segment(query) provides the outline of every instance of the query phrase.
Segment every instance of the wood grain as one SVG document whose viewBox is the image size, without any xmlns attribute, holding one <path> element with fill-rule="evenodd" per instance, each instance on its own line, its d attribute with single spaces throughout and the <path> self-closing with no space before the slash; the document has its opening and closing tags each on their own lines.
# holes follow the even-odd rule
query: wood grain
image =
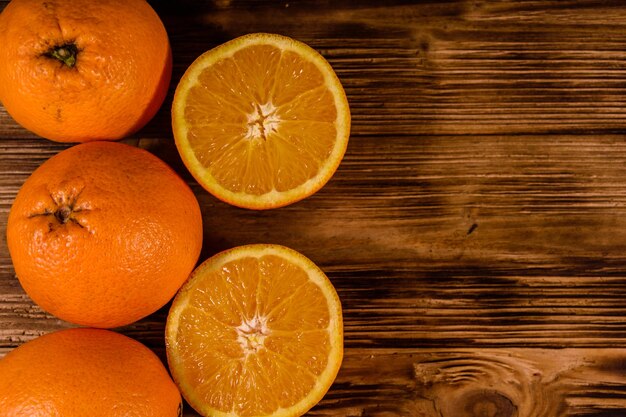
<svg viewBox="0 0 626 417">
<path fill-rule="evenodd" d="M 565 415 L 623 416 L 623 402 L 619 400 L 624 394 L 623 350 L 606 349 L 566 349 L 557 351 L 541 349 L 426 349 L 397 351 L 376 349 L 355 349 L 348 354 L 333 390 L 311 414 L 318 416 L 351 416 L 460 417 L 551 417 Z"/>
<path fill-rule="evenodd" d="M 287 245 L 306 254 L 325 270 L 338 290 L 344 307 L 346 357 L 336 384 L 310 416 L 545 417 L 576 416 L 617 417 L 626 415 L 626 144 L 626 4 L 620 1 L 396 1 L 196 1 L 152 2 L 167 27 L 174 53 L 174 76 L 168 100 L 152 123 L 126 142 L 148 149 L 166 161 L 190 183 L 202 207 L 205 233 L 202 260 L 220 250 L 247 243 L 267 242 Z M 241 210 L 217 201 L 194 182 L 179 159 L 171 137 L 169 110 L 174 84 L 196 56 L 215 45 L 242 34 L 260 30 L 293 36 L 320 50 L 336 70 L 345 87 L 354 119 L 349 151 L 334 178 L 316 195 L 286 208 L 264 212 Z M 4 235 L 9 207 L 22 182 L 46 159 L 68 146 L 42 140 L 16 125 L 4 110 L 0 114 L 0 355 L 42 333 L 69 326 L 37 308 L 22 291 L 12 269 Z M 163 332 L 167 308 L 120 331 L 147 344 L 163 357 Z"/>
</svg>

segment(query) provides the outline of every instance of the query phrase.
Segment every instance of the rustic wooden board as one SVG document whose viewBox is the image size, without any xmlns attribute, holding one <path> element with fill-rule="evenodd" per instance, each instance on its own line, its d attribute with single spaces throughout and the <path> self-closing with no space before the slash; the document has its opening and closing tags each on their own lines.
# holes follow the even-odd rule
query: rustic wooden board
<svg viewBox="0 0 626 417">
<path fill-rule="evenodd" d="M 259 242 L 281 243 L 303 252 L 323 268 L 336 286 L 344 306 L 346 359 L 335 385 L 310 416 L 535 417 L 583 416 L 614 417 L 626 416 L 626 138 L 626 4 L 620 1 L 370 1 L 160 1 L 152 2 L 168 28 L 174 52 L 174 83 L 198 54 L 222 42 L 247 32 L 266 31 L 294 36 L 320 50 L 334 66 L 346 89 L 353 114 L 353 131 L 347 155 L 334 178 L 315 196 L 289 207 L 265 212 L 246 211 L 221 203 L 200 188 L 185 170 L 173 145 L 169 123 L 170 97 L 154 121 L 127 142 L 148 149 L 172 165 L 191 185 L 202 207 L 205 231 L 202 259 L 234 245 Z M 45 141 L 17 126 L 4 111 L 0 114 L 0 355 L 42 333 L 69 326 L 37 308 L 22 291 L 12 269 L 4 235 L 9 207 L 21 184 L 38 165 L 67 146 Z M 147 344 L 162 357 L 165 309 L 121 331 Z"/>
</svg>

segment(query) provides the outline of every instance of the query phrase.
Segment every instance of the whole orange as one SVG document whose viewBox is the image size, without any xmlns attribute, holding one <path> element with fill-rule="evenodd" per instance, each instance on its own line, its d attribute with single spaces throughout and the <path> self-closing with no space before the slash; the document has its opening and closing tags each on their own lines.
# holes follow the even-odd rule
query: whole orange
<svg viewBox="0 0 626 417">
<path fill-rule="evenodd" d="M 181 396 L 158 357 L 142 344 L 127 337 L 107 330 L 89 329 L 69 329 L 45 335 L 16 348 L 0 361 L 0 414 L 4 417 L 85 417 L 177 417 L 181 406 Z"/>
<path fill-rule="evenodd" d="M 145 0 L 12 0 L 0 15 L 0 100 L 12 117 L 24 127 L 43 137 L 62 142 L 78 142 L 119 139 L 141 128 L 153 117 L 165 98 L 171 77 L 172 59 L 167 33 L 159 17 Z"/>
<path fill-rule="evenodd" d="M 149 152 L 123 144 L 108 142 L 92 142 L 67 149 L 51 158 L 34 171 L 21 188 L 10 211 L 7 226 L 8 245 L 18 279 L 31 298 L 44 309 L 60 318 L 77 324 L 95 327 L 114 327 L 129 324 L 155 311 L 167 302 L 189 276 L 199 256 L 202 243 L 202 218 L 197 200 L 190 189 L 170 167 Z"/>
</svg>

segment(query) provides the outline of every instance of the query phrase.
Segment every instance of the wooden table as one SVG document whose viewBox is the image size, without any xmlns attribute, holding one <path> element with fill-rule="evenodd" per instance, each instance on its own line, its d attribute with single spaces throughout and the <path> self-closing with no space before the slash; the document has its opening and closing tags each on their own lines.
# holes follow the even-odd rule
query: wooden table
<svg viewBox="0 0 626 417">
<path fill-rule="evenodd" d="M 148 149 L 172 165 L 191 185 L 202 207 L 205 225 L 203 259 L 220 250 L 242 244 L 264 242 L 285 244 L 307 255 L 325 270 L 340 294 L 345 314 L 345 360 L 335 384 L 310 416 L 534 417 L 581 416 L 626 417 L 626 116 L 626 3 L 621 1 L 378 1 L 162 1 L 152 2 L 168 29 L 174 52 L 174 75 L 169 97 L 159 114 L 147 127 L 126 142 Z M 174 147 L 169 120 L 171 93 L 185 68 L 202 52 L 238 35 L 260 31 L 286 34 L 310 44 L 331 61 L 345 87 L 352 109 L 353 129 L 347 155 L 333 179 L 317 194 L 290 207 L 264 212 L 245 211 L 217 201 L 194 182 L 182 164 Z M 67 146 L 40 139 L 18 126 L 2 109 L 0 121 L 0 355 L 44 333 L 70 325 L 44 313 L 27 298 L 14 275 L 4 238 L 7 214 L 20 185 L 38 165 Z M 136 338 L 164 356 L 163 333 L 167 307 L 120 332 Z"/>
</svg>

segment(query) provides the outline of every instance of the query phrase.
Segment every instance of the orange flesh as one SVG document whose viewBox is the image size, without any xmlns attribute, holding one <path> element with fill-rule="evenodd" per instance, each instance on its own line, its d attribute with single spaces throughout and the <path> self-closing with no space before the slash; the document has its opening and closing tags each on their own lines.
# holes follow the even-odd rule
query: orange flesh
<svg viewBox="0 0 626 417">
<path fill-rule="evenodd" d="M 270 414 L 279 408 L 291 407 L 307 395 L 314 387 L 318 378 L 326 368 L 331 349 L 329 327 L 331 321 L 328 303 L 320 287 L 313 283 L 302 268 L 276 255 L 266 255 L 259 258 L 245 257 L 226 263 L 219 270 L 205 272 L 188 291 L 189 296 L 179 318 L 176 344 L 186 383 L 194 387 L 197 400 L 221 412 L 234 412 L 241 417 Z"/>
<path fill-rule="evenodd" d="M 220 185 L 230 191 L 262 196 L 274 190 L 281 192 L 288 191 L 316 177 L 324 163 L 331 155 L 337 136 L 337 111 L 333 95 L 327 86 L 322 72 L 313 64 L 295 52 L 282 50 L 272 45 L 260 44 L 246 47 L 204 69 L 189 92 L 184 110 L 184 117 L 188 126 L 187 139 L 198 160 L 211 174 Z"/>
</svg>

